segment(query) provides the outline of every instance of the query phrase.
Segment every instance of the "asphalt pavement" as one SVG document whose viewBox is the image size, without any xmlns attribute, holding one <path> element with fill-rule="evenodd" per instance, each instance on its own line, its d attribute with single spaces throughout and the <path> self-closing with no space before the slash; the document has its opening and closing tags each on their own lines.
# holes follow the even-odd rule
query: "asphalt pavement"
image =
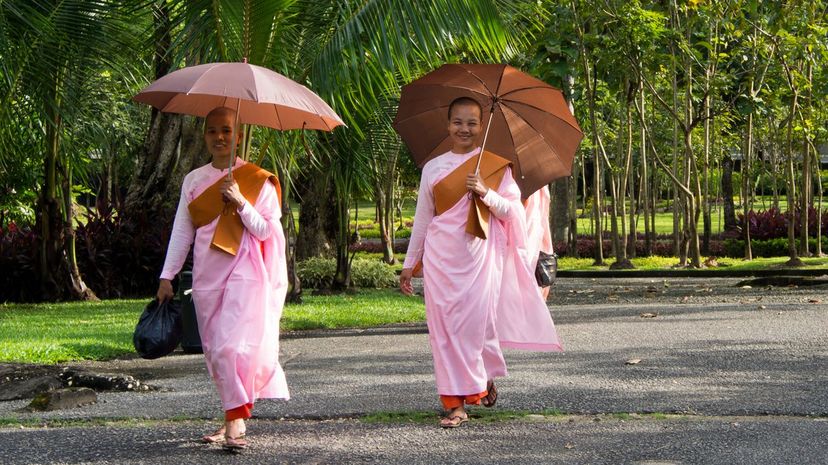
<svg viewBox="0 0 828 465">
<path fill-rule="evenodd" d="M 510 375 L 498 381 L 499 399 L 496 409 L 473 408 L 471 421 L 457 430 L 441 430 L 437 425 L 439 411 L 425 326 L 419 325 L 355 331 L 319 332 L 286 335 L 282 342 L 282 358 L 292 395 L 291 401 L 260 401 L 247 428 L 252 447 L 240 454 L 229 455 L 216 446 L 200 445 L 195 439 L 215 426 L 221 415 L 219 402 L 200 355 L 175 354 L 155 361 L 128 359 L 80 364 L 98 371 L 131 374 L 159 389 L 150 392 L 100 393 L 98 403 L 72 410 L 32 413 L 21 410 L 27 401 L 0 402 L 0 464 L 87 463 L 91 464 L 222 463 L 407 463 L 718 464 L 747 463 L 777 464 L 828 463 L 828 286 L 777 286 L 747 284 L 740 279 L 652 278 L 604 279 L 572 278 L 558 280 L 549 304 L 566 352 L 560 353 L 506 352 Z"/>
</svg>

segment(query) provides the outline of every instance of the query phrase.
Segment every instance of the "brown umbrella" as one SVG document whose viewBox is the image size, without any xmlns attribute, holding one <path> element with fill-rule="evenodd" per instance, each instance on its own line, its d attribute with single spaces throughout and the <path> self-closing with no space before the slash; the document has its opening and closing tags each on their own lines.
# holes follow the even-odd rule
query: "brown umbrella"
<svg viewBox="0 0 828 465">
<path fill-rule="evenodd" d="M 447 64 L 403 87 L 398 111 L 393 125 L 409 148 L 416 163 L 421 167 L 430 159 L 451 149 L 451 142 L 448 132 L 448 105 L 457 97 L 470 97 L 478 101 L 483 109 L 483 120 L 488 121 L 483 144 L 485 149 L 512 161 L 514 176 L 524 198 L 555 179 L 570 175 L 574 156 L 583 134 L 560 90 L 553 87 L 510 66 L 502 64 Z"/>
</svg>

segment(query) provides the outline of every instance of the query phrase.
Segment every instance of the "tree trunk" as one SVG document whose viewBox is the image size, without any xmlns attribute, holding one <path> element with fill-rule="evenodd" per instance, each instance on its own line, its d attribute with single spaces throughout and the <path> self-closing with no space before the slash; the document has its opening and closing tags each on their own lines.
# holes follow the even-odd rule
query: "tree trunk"
<svg viewBox="0 0 828 465">
<path fill-rule="evenodd" d="M 818 258 L 823 256 L 822 245 L 822 237 L 823 233 L 822 228 L 822 219 L 823 191 L 821 181 L 819 158 L 819 153 L 815 154 L 816 159 L 812 169 L 814 170 L 813 177 L 815 181 L 815 185 L 818 195 L 818 202 L 815 206 L 816 224 L 816 249 L 815 254 Z"/>
<path fill-rule="evenodd" d="M 800 209 L 800 238 L 799 255 L 802 257 L 810 257 L 810 253 L 808 240 L 809 236 L 809 211 L 812 204 L 812 185 L 811 176 L 812 172 L 811 167 L 811 142 L 806 131 L 803 135 L 803 140 L 802 183 Z M 807 93 L 805 97 L 804 111 L 807 116 L 810 117 L 812 101 L 811 96 L 812 72 L 812 66 L 809 60 L 806 74 L 806 78 L 808 82 Z"/>
<path fill-rule="evenodd" d="M 733 161 L 731 157 L 728 153 L 723 153 L 721 164 L 722 175 L 721 176 L 721 184 L 724 231 L 734 231 L 738 230 L 738 224 L 735 213 L 735 205 L 733 197 L 733 183 L 732 179 L 733 167 Z"/>
<path fill-rule="evenodd" d="M 789 259 L 786 263 L 786 266 L 802 266 L 803 264 L 798 256 L 796 244 L 794 215 L 796 206 L 795 201 L 796 191 L 794 165 L 793 142 L 793 137 L 792 133 L 798 102 L 798 95 L 794 92 L 787 124 L 786 148 L 787 154 L 787 165 L 786 170 L 787 182 L 788 230 L 788 239 Z"/>
<path fill-rule="evenodd" d="M 314 170 L 313 172 L 304 174 L 295 185 L 300 202 L 299 219 L 299 229 L 295 248 L 296 260 L 300 261 L 310 258 L 326 255 L 331 248 L 328 232 L 330 228 L 329 223 L 333 222 L 329 218 L 330 206 L 329 199 L 331 199 L 330 186 L 326 177 Z"/>
<path fill-rule="evenodd" d="M 751 188 L 751 168 L 753 137 L 753 112 L 751 111 L 746 118 L 748 118 L 746 127 L 741 168 L 742 180 L 742 205 L 744 218 L 743 219 L 743 239 L 745 243 L 744 256 L 745 260 L 752 260 L 752 253 L 749 214 L 752 195 Z"/>
<path fill-rule="evenodd" d="M 124 204 L 124 215 L 143 215 L 150 212 L 158 216 L 158 221 L 171 221 L 180 192 L 181 182 L 186 174 L 194 168 L 209 161 L 209 155 L 204 151 L 201 133 L 201 124 L 189 117 L 189 129 L 185 130 L 185 119 L 184 115 L 163 113 L 153 108 L 148 132 L 139 155 L 135 172 L 130 182 Z M 155 46 L 154 62 L 156 80 L 169 73 L 172 66 L 171 56 L 168 52 L 171 42 L 170 34 L 171 26 L 168 2 L 155 2 L 153 6 L 155 29 L 153 38 Z M 190 159 L 190 163 L 182 162 L 178 158 Z M 186 136 L 187 142 L 181 140 Z"/>
<path fill-rule="evenodd" d="M 375 182 L 374 191 L 377 213 L 377 221 L 380 227 L 380 235 L 383 254 L 383 261 L 388 264 L 394 264 L 397 262 L 394 253 L 394 219 L 393 215 L 394 205 L 394 193 L 396 181 L 396 165 L 400 150 L 398 146 L 379 167 L 374 168 L 380 172 L 375 174 Z"/>
<path fill-rule="evenodd" d="M 579 49 L 584 72 L 584 81 L 588 102 L 589 117 L 593 139 L 593 216 L 595 228 L 594 234 L 595 242 L 593 265 L 603 265 L 603 253 L 601 216 L 601 195 L 602 187 L 599 148 L 599 138 L 595 108 L 595 90 L 592 81 L 593 77 L 591 71 L 586 48 L 584 44 L 584 31 L 574 2 L 570 2 L 576 25 Z"/>
<path fill-rule="evenodd" d="M 570 189 L 570 178 L 565 178 L 554 181 L 551 185 L 551 218 L 547 219 L 550 223 L 553 242 L 567 239 L 569 235 L 570 220 L 569 216 L 571 203 L 569 199 Z"/>
<path fill-rule="evenodd" d="M 620 181 L 616 187 L 615 176 L 612 177 L 613 181 L 613 242 L 616 255 L 616 259 L 609 269 L 628 269 L 633 267 L 627 255 L 627 245 L 626 222 L 627 182 L 630 171 L 632 152 L 631 113 L 630 103 L 627 99 L 626 104 L 625 120 L 623 124 L 624 130 L 624 136 L 618 135 L 619 155 L 623 154 L 624 166 L 620 173 Z M 618 217 L 621 221 L 620 231 L 618 227 Z"/>
<path fill-rule="evenodd" d="M 704 154 L 702 179 L 703 187 L 702 198 L 703 220 L 703 241 L 701 249 L 704 255 L 710 255 L 710 243 L 712 232 L 712 224 L 709 177 L 710 159 L 711 131 L 710 97 L 706 94 L 704 105 L 705 116 L 704 127 L 704 144 L 703 148 Z"/>
<path fill-rule="evenodd" d="M 565 240 L 567 247 L 567 252 L 569 256 L 578 257 L 577 250 L 578 220 L 577 206 L 578 180 L 580 176 L 580 165 L 579 161 L 583 158 L 577 158 L 573 164 L 573 173 L 568 179 L 568 195 L 569 205 L 568 210 L 569 226 Z"/>
<path fill-rule="evenodd" d="M 61 117 L 53 107 L 49 106 L 45 109 L 48 120 L 46 127 L 46 153 L 44 159 L 44 181 L 38 202 L 36 230 L 41 231 L 38 238 L 39 260 L 40 292 L 38 296 L 30 296 L 35 300 L 53 301 L 65 299 L 80 300 L 98 299 L 85 284 L 80 274 L 75 257 L 74 229 L 72 222 L 72 214 L 71 179 L 67 177 L 69 171 L 61 161 L 60 150 L 60 140 L 62 124 Z M 63 212 L 58 197 L 59 192 L 63 201 Z"/>
</svg>

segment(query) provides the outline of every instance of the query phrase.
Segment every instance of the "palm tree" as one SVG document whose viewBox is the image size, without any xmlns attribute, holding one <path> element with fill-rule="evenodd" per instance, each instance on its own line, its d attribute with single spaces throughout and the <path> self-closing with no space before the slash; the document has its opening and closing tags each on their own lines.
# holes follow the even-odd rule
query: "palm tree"
<svg viewBox="0 0 828 465">
<path fill-rule="evenodd" d="M 79 154 L 72 151 L 79 134 L 74 125 L 76 117 L 84 112 L 90 101 L 89 85 L 96 73 L 115 62 L 115 50 L 121 49 L 131 28 L 127 12 L 112 0 L 57 1 L 41 0 L 11 0 L 3 2 L 0 11 L 0 47 L 3 59 L 0 89 L 0 134 L 5 142 L 0 149 L 0 164 L 14 164 L 29 156 L 37 157 L 43 165 L 37 209 L 38 256 L 37 269 L 41 289 L 39 295 L 30 297 L 50 300 L 66 298 L 95 298 L 94 294 L 86 285 L 77 266 L 73 222 L 74 215 L 73 176 L 83 173 Z"/>
<path fill-rule="evenodd" d="M 251 62 L 273 69 L 315 90 L 343 117 L 348 127 L 320 137 L 309 136 L 307 145 L 300 144 L 297 137 L 286 134 L 274 135 L 265 130 L 262 139 L 278 143 L 264 142 L 253 148 L 264 149 L 277 164 L 289 190 L 295 166 L 312 175 L 305 177 L 320 186 L 330 186 L 335 203 L 337 274 L 333 287 L 342 288 L 349 286 L 349 207 L 354 195 L 370 192 L 373 158 L 365 143 L 367 129 L 381 104 L 398 95 L 400 86 L 442 62 L 459 60 L 480 61 L 502 60 L 517 45 L 506 32 L 502 16 L 509 17 L 518 12 L 519 1 L 423 0 L 414 4 L 408 0 L 329 1 L 311 0 L 193 0 L 184 3 L 156 2 L 169 18 L 164 27 L 169 34 L 169 50 L 163 54 L 173 65 L 212 61 L 239 61 L 245 57 Z M 320 208 L 328 199 L 303 198 L 302 208 Z M 325 188 L 304 188 L 302 192 L 326 192 Z M 277 147 L 291 147 L 294 151 L 275 153 Z M 148 176 L 161 180 L 165 175 L 156 171 Z"/>
</svg>

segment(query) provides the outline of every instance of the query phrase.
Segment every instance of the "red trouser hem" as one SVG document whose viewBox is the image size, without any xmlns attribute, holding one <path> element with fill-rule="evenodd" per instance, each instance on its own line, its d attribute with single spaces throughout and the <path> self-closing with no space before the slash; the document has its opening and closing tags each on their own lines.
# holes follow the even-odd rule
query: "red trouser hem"
<svg viewBox="0 0 828 465">
<path fill-rule="evenodd" d="M 225 411 L 225 421 L 232 421 L 238 419 L 246 419 L 252 416 L 251 410 L 253 406 L 253 403 L 247 403 L 247 404 Z"/>
<path fill-rule="evenodd" d="M 480 405 L 480 400 L 484 397 L 488 395 L 488 391 L 483 391 L 482 393 L 463 396 L 452 396 L 440 395 L 441 402 L 445 410 L 452 410 L 460 407 L 464 405 L 464 403 L 470 405 Z"/>
</svg>

